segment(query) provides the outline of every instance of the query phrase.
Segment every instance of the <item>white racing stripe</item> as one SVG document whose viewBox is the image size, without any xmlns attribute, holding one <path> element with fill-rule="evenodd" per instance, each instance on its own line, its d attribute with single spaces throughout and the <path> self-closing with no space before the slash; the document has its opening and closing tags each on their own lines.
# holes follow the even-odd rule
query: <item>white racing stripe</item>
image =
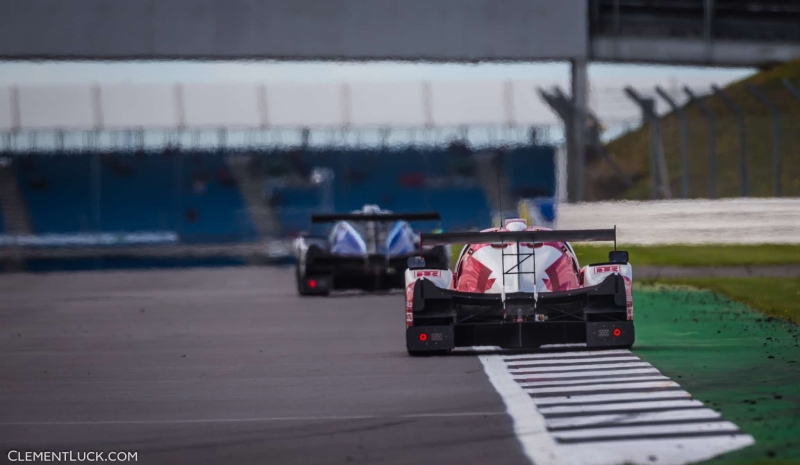
<svg viewBox="0 0 800 465">
<path fill-rule="evenodd" d="M 629 401 L 638 400 L 655 400 L 667 398 L 692 398 L 688 392 L 681 390 L 673 390 L 671 391 L 662 391 L 643 393 L 598 394 L 584 394 L 572 396 L 556 397 L 535 398 L 534 401 L 538 406 L 564 404 L 581 404 L 588 403 Z"/>
<path fill-rule="evenodd" d="M 743 433 L 732 423 L 724 420 L 718 412 L 708 408 L 655 368 L 627 350 L 605 350 L 508 355 L 484 355 L 480 357 L 491 382 L 503 398 L 514 423 L 514 429 L 526 455 L 534 464 L 609 465 L 624 463 L 657 463 L 661 465 L 680 465 L 706 460 L 720 454 L 748 446 L 754 442 L 752 437 Z"/>
<path fill-rule="evenodd" d="M 719 413 L 707 408 L 700 409 L 690 409 L 656 412 L 648 412 L 642 413 L 630 412 L 626 413 L 624 412 L 586 416 L 581 416 L 547 419 L 547 426 L 552 429 L 571 427 L 588 427 L 600 425 L 619 424 L 631 424 L 677 420 L 681 421 L 692 420 L 707 420 L 716 419 L 722 417 Z"/>
<path fill-rule="evenodd" d="M 506 362 L 510 365 L 523 366 L 538 366 L 543 365 L 547 366 L 558 365 L 574 365 L 598 363 L 612 363 L 616 362 L 623 363 L 634 361 L 642 362 L 638 357 L 632 356 L 623 356 L 596 358 L 581 358 L 559 359 L 547 360 L 549 359 L 541 359 L 529 360 L 523 359 L 515 360 L 512 362 Z"/>
<path fill-rule="evenodd" d="M 653 367 L 647 368 L 638 368 L 630 370 L 602 370 L 559 373 L 543 373 L 545 372 L 533 373 L 519 372 L 519 370 L 508 370 L 515 378 L 520 380 L 525 379 L 548 380 L 568 378 L 580 378 L 603 377 L 610 378 L 617 375 L 621 376 L 625 375 L 642 374 L 661 374 L 658 370 Z"/>
<path fill-rule="evenodd" d="M 545 381 L 524 382 L 519 383 L 524 387 L 556 386 L 585 385 L 606 382 L 612 382 L 616 383 L 623 382 L 658 381 L 666 381 L 670 379 L 665 376 L 661 375 L 649 375 L 645 376 L 629 377 L 622 376 L 611 379 L 603 378 L 581 379 L 568 379 Z M 514 377 L 517 379 L 522 378 L 524 381 L 524 377 Z"/>
<path fill-rule="evenodd" d="M 556 373 L 562 371 L 579 371 L 601 370 L 619 368 L 641 368 L 652 367 L 649 363 L 643 362 L 633 362 L 629 363 L 612 363 L 604 364 L 582 365 L 555 366 L 553 367 L 537 367 L 533 366 L 529 367 L 521 364 L 510 365 L 515 368 L 508 368 L 511 372 L 516 374 L 523 373 Z"/>
<path fill-rule="evenodd" d="M 649 426 L 633 426 L 610 428 L 588 428 L 579 430 L 558 432 L 551 433 L 558 439 L 577 439 L 623 437 L 645 435 L 668 434 L 694 433 L 717 432 L 738 432 L 738 428 L 733 423 L 726 421 L 717 421 L 717 422 Z"/>
<path fill-rule="evenodd" d="M 598 350 L 596 351 L 566 352 L 523 354 L 502 356 L 503 361 L 512 361 L 518 359 L 549 359 L 579 357 L 589 357 L 614 354 L 624 354 L 633 355 L 629 350 Z"/>
<path fill-rule="evenodd" d="M 697 400 L 691 399 L 682 399 L 678 400 L 631 402 L 591 405 L 539 407 L 539 411 L 545 416 L 552 415 L 597 413 L 610 412 L 621 412 L 642 410 L 665 409 L 681 409 L 693 407 L 702 407 L 703 403 Z"/>
<path fill-rule="evenodd" d="M 533 394 L 561 393 L 566 391 L 571 392 L 582 392 L 617 390 L 640 389 L 651 389 L 680 387 L 677 383 L 670 381 L 645 381 L 643 382 L 633 382 L 618 384 L 595 384 L 582 386 L 560 387 L 540 387 L 532 388 L 525 385 L 529 383 L 520 383 L 526 392 Z"/>
<path fill-rule="evenodd" d="M 505 364 L 499 356 L 483 355 L 479 357 L 490 381 L 496 390 L 504 400 L 509 415 L 512 419 L 515 433 L 527 458 L 535 465 L 557 465 L 569 463 L 567 456 L 561 456 L 560 449 L 553 438 L 548 432 L 544 417 L 538 413 L 531 398 L 508 373 Z"/>
</svg>

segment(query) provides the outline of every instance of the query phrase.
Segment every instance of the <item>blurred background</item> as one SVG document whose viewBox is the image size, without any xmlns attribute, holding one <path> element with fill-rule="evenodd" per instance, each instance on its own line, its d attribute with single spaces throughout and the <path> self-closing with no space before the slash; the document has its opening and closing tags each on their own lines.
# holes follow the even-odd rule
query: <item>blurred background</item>
<svg viewBox="0 0 800 465">
<path fill-rule="evenodd" d="M 577 388 L 556 403 L 552 423 L 583 463 L 633 463 L 627 453 L 643 454 L 638 463 L 684 463 L 708 459 L 736 443 L 731 431 L 750 433 L 757 442 L 714 463 L 800 463 L 800 53 L 800 1 L 790 0 L 0 0 L 0 329 L 0 450 L 140 450 L 143 463 L 349 463 L 525 463 L 511 419 L 476 356 L 411 358 L 404 352 L 400 295 L 348 294 L 322 299 L 298 297 L 296 270 L 293 263 L 292 239 L 312 229 L 311 213 L 352 211 L 370 203 L 395 212 L 439 211 L 442 224 L 413 224 L 416 229 L 472 230 L 500 224 L 501 218 L 521 216 L 537 225 L 562 229 L 617 227 L 618 248 L 631 252 L 636 308 L 636 354 L 666 376 L 629 388 L 614 358 L 581 358 Z M 581 265 L 606 263 L 611 244 L 575 246 Z M 570 386 L 547 384 L 543 398 Z"/>
<path fill-rule="evenodd" d="M 0 26 L 0 261 L 6 271 L 278 262 L 290 259 L 289 239 L 311 230 L 311 212 L 348 212 L 369 203 L 398 212 L 440 210 L 444 230 L 486 228 L 503 216 L 520 215 L 548 227 L 620 226 L 622 239 L 632 243 L 694 242 L 796 242 L 800 169 L 798 162 L 800 91 L 800 6 L 786 1 L 695 0 L 679 1 L 573 0 L 562 2 L 513 2 L 502 6 L 476 1 L 465 5 L 379 2 L 359 6 L 345 0 L 326 6 L 311 2 L 232 3 L 224 9 L 215 1 L 107 7 L 95 1 L 81 0 L 65 4 L 8 1 Z M 773 211 L 771 221 L 754 228 L 740 221 L 751 211 Z M 615 204 L 611 210 L 596 203 L 617 200 L 651 202 Z M 689 230 L 682 239 L 662 229 Z M 708 210 L 718 213 L 718 221 L 709 221 Z M 31 24 L 42 32 L 29 38 Z"/>
</svg>

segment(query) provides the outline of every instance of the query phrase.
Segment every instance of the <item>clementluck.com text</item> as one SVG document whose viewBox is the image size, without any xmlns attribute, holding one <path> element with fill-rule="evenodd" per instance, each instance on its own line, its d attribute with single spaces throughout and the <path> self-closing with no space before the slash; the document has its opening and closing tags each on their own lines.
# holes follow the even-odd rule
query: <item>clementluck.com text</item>
<svg viewBox="0 0 800 465">
<path fill-rule="evenodd" d="M 84 451 L 24 451 L 10 450 L 7 455 L 7 459 L 11 462 L 134 462 L 138 461 L 138 452 L 106 452 Z"/>
</svg>

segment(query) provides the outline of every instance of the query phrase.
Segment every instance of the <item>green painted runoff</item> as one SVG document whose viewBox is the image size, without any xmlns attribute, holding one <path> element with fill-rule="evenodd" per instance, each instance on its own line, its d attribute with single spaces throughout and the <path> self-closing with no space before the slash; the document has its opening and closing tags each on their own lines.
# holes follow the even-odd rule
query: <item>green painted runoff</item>
<svg viewBox="0 0 800 465">
<path fill-rule="evenodd" d="M 755 312 L 743 304 L 732 301 L 711 291 L 638 284 L 634 294 L 637 339 L 633 349 L 635 353 L 658 368 L 662 373 L 678 382 L 696 398 L 722 413 L 725 419 L 734 422 L 744 431 L 754 436 L 756 442 L 753 446 L 712 459 L 709 464 L 800 463 L 800 326 Z"/>
</svg>

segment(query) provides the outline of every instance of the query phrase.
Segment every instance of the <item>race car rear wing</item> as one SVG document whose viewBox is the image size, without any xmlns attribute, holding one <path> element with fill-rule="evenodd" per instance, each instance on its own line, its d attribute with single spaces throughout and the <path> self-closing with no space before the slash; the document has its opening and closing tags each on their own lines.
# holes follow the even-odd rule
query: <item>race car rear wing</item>
<svg viewBox="0 0 800 465">
<path fill-rule="evenodd" d="M 616 253 L 616 226 L 612 229 L 562 230 L 517 231 L 471 232 L 462 232 L 431 234 L 420 234 L 420 246 L 437 246 L 457 244 L 498 244 L 517 243 L 517 252 L 507 254 L 504 249 L 501 253 L 503 266 L 501 300 L 505 309 L 506 301 L 506 295 L 505 291 L 507 275 L 516 275 L 518 289 L 521 274 L 531 274 L 536 276 L 536 248 L 532 248 L 530 253 L 519 253 L 519 244 L 524 243 L 561 242 L 581 242 L 614 241 L 614 251 L 610 255 L 610 260 Z M 532 259 L 533 266 L 532 271 L 523 271 L 521 266 L 527 259 Z M 511 268 L 505 269 L 506 257 L 514 257 L 516 262 Z M 533 294 L 534 302 L 538 302 L 538 289 L 534 286 Z M 627 252 L 621 252 L 624 256 L 625 261 L 627 261 Z"/>
<path fill-rule="evenodd" d="M 551 242 L 583 242 L 614 241 L 616 250 L 616 227 L 612 229 L 560 230 L 520 231 L 472 232 L 461 232 L 430 234 L 423 233 L 420 237 L 422 245 L 427 246 L 458 244 L 532 243 Z"/>
<path fill-rule="evenodd" d="M 438 221 L 442 218 L 438 212 L 422 212 L 420 213 L 406 213 L 362 214 L 357 213 L 351 214 L 316 214 L 311 216 L 311 223 L 329 223 L 341 221 L 357 221 L 361 222 L 376 221 L 380 222 L 401 221 Z"/>
</svg>

